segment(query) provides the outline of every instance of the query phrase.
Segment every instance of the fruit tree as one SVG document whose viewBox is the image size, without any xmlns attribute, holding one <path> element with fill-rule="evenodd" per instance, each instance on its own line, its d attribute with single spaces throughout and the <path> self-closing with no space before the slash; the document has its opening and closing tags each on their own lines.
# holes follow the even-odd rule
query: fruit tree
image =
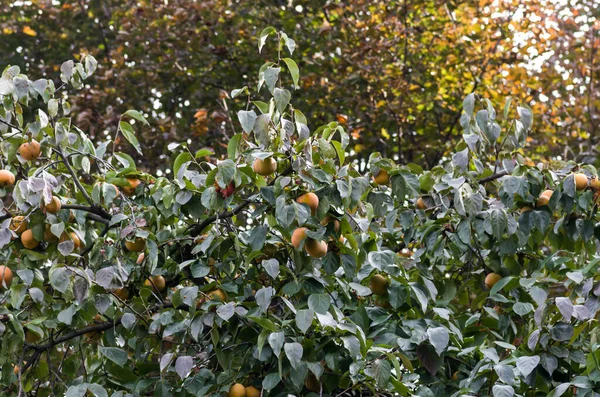
<svg viewBox="0 0 600 397">
<path fill-rule="evenodd" d="M 314 129 L 291 99 L 301 73 L 292 57 L 297 44 L 283 32 L 267 27 L 259 36 L 259 51 L 272 54 L 259 70 L 259 85 L 234 89 L 229 96 L 237 102 L 237 132 L 228 143 L 227 158 L 216 159 L 208 149 L 192 153 L 186 144 L 171 144 L 172 172 L 154 176 L 139 172 L 133 159 L 112 144 L 122 137 L 139 150 L 136 134 L 147 125 L 144 113 L 127 110 L 104 142 L 95 144 L 75 125 L 68 93 L 85 88 L 98 63 L 89 55 L 61 64 L 60 79 L 30 80 L 15 67 L 6 67 L 0 79 L 0 217 L 0 384 L 2 395 L 131 396 L 339 396 L 350 395 L 455 396 L 596 396 L 600 386 L 600 328 L 598 321 L 600 286 L 597 170 L 593 166 L 557 161 L 530 165 L 522 148 L 534 118 L 528 107 L 508 101 L 499 114 L 491 102 L 470 93 L 464 100 L 461 119 L 463 139 L 452 156 L 428 171 L 417 164 L 398 165 L 374 152 L 362 166 L 348 161 L 350 137 L 337 121 Z"/>
</svg>

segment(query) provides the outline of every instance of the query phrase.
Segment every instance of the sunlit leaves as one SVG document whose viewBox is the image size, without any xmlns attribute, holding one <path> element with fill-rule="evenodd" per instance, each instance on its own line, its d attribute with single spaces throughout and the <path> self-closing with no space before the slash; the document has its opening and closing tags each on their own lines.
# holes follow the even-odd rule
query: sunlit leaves
<svg viewBox="0 0 600 397">
<path fill-rule="evenodd" d="M 262 30 L 259 37 L 258 46 L 259 52 L 261 52 L 263 47 L 265 44 L 268 37 L 272 34 L 276 34 L 276 30 L 272 27 L 267 27 Z"/>
<path fill-rule="evenodd" d="M 533 371 L 540 361 L 540 357 L 536 355 L 537 356 L 525 356 L 517 358 L 516 366 L 522 376 L 526 377 Z"/>
<path fill-rule="evenodd" d="M 308 305 L 311 310 L 317 313 L 323 314 L 326 313 L 330 305 L 330 299 L 328 295 L 324 294 L 312 294 L 308 300 Z"/>
<path fill-rule="evenodd" d="M 463 109 L 466 115 L 470 117 L 472 117 L 474 109 L 475 101 L 475 96 L 472 92 L 464 98 L 463 103 Z"/>
<path fill-rule="evenodd" d="M 312 323 L 314 316 L 314 312 L 311 310 L 298 310 L 295 321 L 298 328 L 304 333 L 308 332 L 307 331 L 310 327 Z"/>
<path fill-rule="evenodd" d="M 291 75 L 294 85 L 294 86 L 297 90 L 299 87 L 299 69 L 296 63 L 293 59 L 289 58 L 283 58 L 282 60 L 284 61 Z"/>
<path fill-rule="evenodd" d="M 123 135 L 133 146 L 141 155 L 141 147 L 135 135 L 135 132 L 131 124 L 125 121 L 120 121 L 119 124 L 119 130 Z"/>
<path fill-rule="evenodd" d="M 238 118 L 241 125 L 243 129 L 246 133 L 250 133 L 253 129 L 257 116 L 255 112 L 252 110 L 249 111 L 241 110 L 238 113 Z"/>
<path fill-rule="evenodd" d="M 444 327 L 439 327 L 435 328 L 431 328 L 426 331 L 429 337 L 430 343 L 434 346 L 436 353 L 440 356 L 447 346 L 449 342 L 449 335 L 448 330 Z"/>
</svg>

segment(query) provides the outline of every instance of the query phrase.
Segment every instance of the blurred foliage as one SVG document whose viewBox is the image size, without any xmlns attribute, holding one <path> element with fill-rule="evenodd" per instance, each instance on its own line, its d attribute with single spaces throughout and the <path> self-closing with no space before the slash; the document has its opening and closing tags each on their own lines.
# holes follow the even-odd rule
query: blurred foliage
<svg viewBox="0 0 600 397">
<path fill-rule="evenodd" d="M 229 117 L 246 104 L 230 102 L 226 91 L 257 81 L 254 39 L 262 27 L 270 24 L 289 33 L 298 42 L 302 92 L 294 100 L 317 125 L 331 121 L 332 115 L 351 132 L 352 156 L 364 160 L 375 150 L 402 163 L 419 162 L 429 169 L 454 148 L 460 135 L 459 120 L 462 97 L 473 91 L 496 102 L 508 96 L 529 105 L 539 119 L 534 125 L 531 139 L 532 157 L 558 155 L 579 161 L 596 162 L 600 94 L 594 84 L 600 73 L 595 54 L 599 45 L 600 9 L 587 0 L 559 1 L 554 0 L 406 1 L 232 1 L 146 0 L 137 2 L 116 0 L 33 1 L 0 6 L 1 66 L 19 65 L 33 77 L 49 76 L 54 66 L 89 51 L 101 64 L 96 80 L 72 102 L 79 115 L 78 124 L 93 137 L 114 136 L 120 114 L 128 108 L 141 109 L 153 125 L 141 139 L 146 156 L 137 158 L 141 168 L 155 170 L 157 156 L 167 155 L 166 142 L 191 140 L 194 148 L 209 146 L 221 155 L 235 130 Z"/>
</svg>

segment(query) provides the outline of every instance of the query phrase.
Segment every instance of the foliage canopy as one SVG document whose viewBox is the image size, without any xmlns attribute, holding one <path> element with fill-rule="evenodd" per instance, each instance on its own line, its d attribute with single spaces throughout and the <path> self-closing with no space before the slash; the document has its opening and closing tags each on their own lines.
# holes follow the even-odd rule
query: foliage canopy
<svg viewBox="0 0 600 397">
<path fill-rule="evenodd" d="M 3 285 L 0 294 L 0 382 L 6 394 L 97 396 L 155 395 L 167 396 L 245 394 L 260 390 L 263 396 L 342 396 L 350 391 L 424 396 L 483 395 L 510 397 L 514 395 L 595 396 L 600 384 L 599 306 L 597 202 L 597 169 L 568 162 L 527 164 L 521 153 L 534 119 L 530 109 L 511 100 L 497 113 L 492 102 L 470 94 L 464 99 L 460 122 L 463 140 L 448 160 L 428 171 L 414 163 L 400 165 L 374 152 L 364 173 L 348 157 L 349 134 L 338 120 L 313 129 L 292 98 L 299 83 L 295 41 L 282 31 L 267 27 L 259 34 L 259 48 L 267 60 L 260 68 L 258 84 L 233 90 L 229 96 L 246 100 L 237 111 L 236 133 L 227 144 L 227 158 L 216 162 L 209 150 L 191 151 L 186 143 L 168 145 L 175 155 L 170 179 L 138 171 L 133 159 L 109 139 L 95 144 L 76 124 L 67 93 L 82 88 L 98 66 L 91 54 L 60 66 L 60 86 L 48 79 L 30 80 L 16 67 L 6 67 L 0 80 L 0 121 L 3 179 L 0 236 Z M 118 117 L 118 134 L 141 151 L 136 135 L 148 126 L 144 113 L 129 109 Z M 253 100 L 253 91 L 263 92 L 267 101 Z"/>
<path fill-rule="evenodd" d="M 17 65 L 33 79 L 55 76 L 61 63 L 88 51 L 102 64 L 85 89 L 71 95 L 71 103 L 77 114 L 77 124 L 96 144 L 115 134 L 121 113 L 135 108 L 150 116 L 151 127 L 138 131 L 145 156 L 139 155 L 120 140 L 119 150 L 132 154 L 139 168 L 153 173 L 158 165 L 152 159 L 169 157 L 168 142 L 189 142 L 194 151 L 207 146 L 219 156 L 226 153 L 227 143 L 234 133 L 236 101 L 226 96 L 232 88 L 256 84 L 261 63 L 255 55 L 253 40 L 265 25 L 271 24 L 293 36 L 298 44 L 294 57 L 302 72 L 295 100 L 315 126 L 337 119 L 350 135 L 348 155 L 365 167 L 371 152 L 377 151 L 401 164 L 418 163 L 428 169 L 439 164 L 440 158 L 450 156 L 461 139 L 460 119 L 462 98 L 472 91 L 498 105 L 508 96 L 531 107 L 539 121 L 532 129 L 526 149 L 529 157 L 559 156 L 598 166 L 596 150 L 600 109 L 598 52 L 600 24 L 600 9 L 586 0 L 505 0 L 420 0 L 414 1 L 390 0 L 320 1 L 292 1 L 168 0 L 138 0 L 135 7 L 124 1 L 35 0 L 28 2 L 5 2 L 0 5 L 0 66 Z"/>
</svg>

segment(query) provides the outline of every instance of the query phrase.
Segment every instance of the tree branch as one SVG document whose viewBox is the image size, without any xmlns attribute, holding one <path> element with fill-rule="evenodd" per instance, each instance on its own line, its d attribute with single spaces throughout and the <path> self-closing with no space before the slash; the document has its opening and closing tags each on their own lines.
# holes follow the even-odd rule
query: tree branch
<svg viewBox="0 0 600 397">
<path fill-rule="evenodd" d="M 90 205 L 95 206 L 91 198 L 87 192 L 82 185 L 65 155 L 60 147 L 55 150 L 61 158 L 67 169 L 73 178 L 74 182 L 84 197 L 90 204 Z"/>
<path fill-rule="evenodd" d="M 87 216 L 88 219 L 91 220 L 103 223 L 107 225 L 108 225 L 110 221 L 100 216 L 90 213 Z"/>
<path fill-rule="evenodd" d="M 63 335 L 42 345 L 27 345 L 27 347 L 35 351 L 27 361 L 23 367 L 22 372 L 25 372 L 39 357 L 43 352 L 50 349 L 59 344 L 79 336 L 92 332 L 99 332 L 104 331 L 120 324 L 121 324 L 121 316 L 116 321 L 109 321 L 102 323 L 90 325 L 82 328 Z"/>
<path fill-rule="evenodd" d="M 65 204 L 61 206 L 61 209 L 70 209 L 84 211 L 90 213 L 89 215 L 95 215 L 98 217 L 90 217 L 90 219 L 99 221 L 104 223 L 108 223 L 112 217 L 106 211 L 99 207 L 95 205 L 90 206 L 86 206 L 77 204 Z"/>
<path fill-rule="evenodd" d="M 205 228 L 217 220 L 217 219 L 230 218 L 236 215 L 245 209 L 249 205 L 254 201 L 247 199 L 241 203 L 236 206 L 233 210 L 223 211 L 217 214 L 210 216 L 200 223 L 193 225 L 190 231 L 190 235 L 193 237 L 199 236 L 202 231 Z M 282 172 L 279 176 L 284 176 L 290 173 L 292 169 L 290 165 L 287 169 Z M 268 184 L 272 185 L 274 181 Z"/>
<path fill-rule="evenodd" d="M 508 172 L 504 170 L 497 173 L 495 173 L 489 176 L 478 180 L 478 183 L 481 184 L 498 179 L 504 176 L 508 175 Z"/>
<path fill-rule="evenodd" d="M 206 219 L 202 222 L 193 226 L 189 234 L 194 237 L 198 236 L 204 228 L 216 221 L 217 219 L 230 218 L 236 215 L 246 208 L 252 202 L 249 200 L 245 200 L 232 210 L 230 211 L 223 211 L 217 214 L 211 216 Z"/>
<path fill-rule="evenodd" d="M 31 367 L 40 356 L 44 352 L 51 349 L 55 346 L 74 338 L 93 332 L 102 332 L 121 324 L 122 316 L 117 318 L 118 319 L 90 325 L 70 332 L 63 335 L 44 344 L 26 344 L 26 349 L 35 350 L 24 365 L 21 371 L 24 373 L 27 369 Z M 165 308 L 174 308 L 180 310 L 189 310 L 189 307 L 185 306 L 185 305 L 175 308 L 171 302 L 158 303 L 154 308 L 147 310 L 151 312 L 156 309 Z"/>
<path fill-rule="evenodd" d="M 0 123 L 2 123 L 6 125 L 23 133 L 23 130 L 21 128 L 6 121 L 1 118 L 0 119 Z"/>
</svg>

